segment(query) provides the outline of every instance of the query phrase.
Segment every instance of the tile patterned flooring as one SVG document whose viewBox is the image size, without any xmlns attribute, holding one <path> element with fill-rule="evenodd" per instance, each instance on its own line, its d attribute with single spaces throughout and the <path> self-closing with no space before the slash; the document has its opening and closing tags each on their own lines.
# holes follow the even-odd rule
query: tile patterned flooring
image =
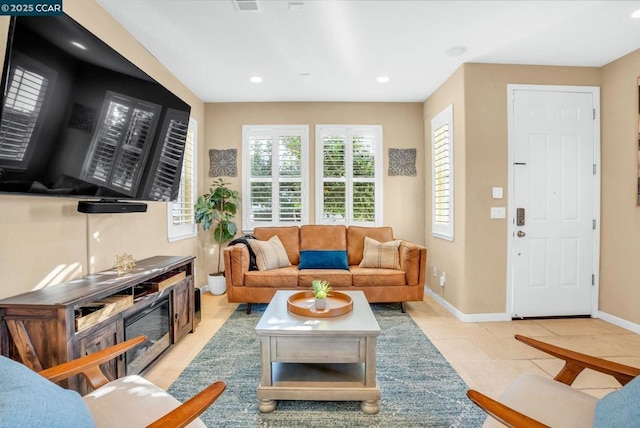
<svg viewBox="0 0 640 428">
<path fill-rule="evenodd" d="M 562 363 L 550 356 L 519 342 L 513 338 L 514 334 L 526 335 L 557 345 L 640 368 L 640 335 L 598 319 L 563 319 L 523 320 L 502 322 L 463 323 L 428 296 L 421 302 L 410 302 L 406 304 L 407 312 L 435 345 L 469 386 L 495 398 L 516 378 L 523 373 L 536 373 L 552 377 L 562 368 Z M 143 375 L 161 387 L 168 388 L 236 308 L 237 304 L 229 304 L 224 296 L 214 296 L 205 291 L 202 296 L 202 320 L 194 333 L 187 336 Z M 576 380 L 573 386 L 599 398 L 620 386 L 612 377 L 585 370 Z"/>
</svg>

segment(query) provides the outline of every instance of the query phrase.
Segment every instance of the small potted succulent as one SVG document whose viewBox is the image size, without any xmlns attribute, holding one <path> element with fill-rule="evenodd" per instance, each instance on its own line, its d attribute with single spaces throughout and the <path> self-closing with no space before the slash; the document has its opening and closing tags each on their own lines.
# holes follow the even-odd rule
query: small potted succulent
<svg viewBox="0 0 640 428">
<path fill-rule="evenodd" d="M 315 296 L 315 306 L 316 310 L 326 310 L 326 299 L 331 288 L 328 281 L 319 279 L 312 280 L 312 290 Z"/>
</svg>

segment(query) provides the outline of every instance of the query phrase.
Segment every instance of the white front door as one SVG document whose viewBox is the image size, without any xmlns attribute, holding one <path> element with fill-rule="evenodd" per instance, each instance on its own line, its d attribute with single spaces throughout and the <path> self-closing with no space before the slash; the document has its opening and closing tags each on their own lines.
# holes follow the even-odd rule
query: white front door
<svg viewBox="0 0 640 428">
<path fill-rule="evenodd" d="M 510 204 L 510 240 L 509 269 L 511 284 L 511 316 L 516 317 L 591 315 L 595 312 L 599 221 L 599 131 L 598 120 L 599 88 L 532 86 L 509 85 L 510 104 L 509 137 L 511 183 Z"/>
</svg>

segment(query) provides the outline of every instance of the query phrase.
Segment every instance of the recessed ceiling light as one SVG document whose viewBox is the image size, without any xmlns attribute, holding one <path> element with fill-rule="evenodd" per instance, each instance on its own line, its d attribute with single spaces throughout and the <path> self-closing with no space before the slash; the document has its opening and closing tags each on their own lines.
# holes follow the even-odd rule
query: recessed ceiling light
<svg viewBox="0 0 640 428">
<path fill-rule="evenodd" d="M 377 82 L 380 83 L 385 83 L 389 82 L 390 78 L 387 76 L 378 76 L 376 79 Z"/>
<path fill-rule="evenodd" d="M 459 45 L 461 46 L 454 46 L 448 49 L 445 53 L 448 56 L 458 56 L 463 54 L 467 52 L 468 48 L 465 46 Z"/>
<path fill-rule="evenodd" d="M 85 46 L 78 42 L 74 41 L 72 41 L 71 44 L 83 50 L 87 50 L 87 48 Z"/>
<path fill-rule="evenodd" d="M 250 79 L 251 82 L 254 83 L 261 83 L 263 82 L 263 78 L 259 76 L 252 76 Z"/>
<path fill-rule="evenodd" d="M 639 9 L 635 11 L 631 14 L 631 18 L 636 19 L 640 19 L 640 9 Z"/>
</svg>

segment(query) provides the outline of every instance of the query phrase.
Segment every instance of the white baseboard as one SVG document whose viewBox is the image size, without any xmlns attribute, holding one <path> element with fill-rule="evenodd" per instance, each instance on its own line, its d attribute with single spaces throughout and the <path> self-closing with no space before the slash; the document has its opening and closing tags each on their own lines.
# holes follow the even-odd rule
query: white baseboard
<svg viewBox="0 0 640 428">
<path fill-rule="evenodd" d="M 631 331 L 635 333 L 640 334 L 640 325 L 623 319 L 607 313 L 606 312 L 598 311 L 597 313 L 597 317 L 603 320 L 620 327 Z"/>
<path fill-rule="evenodd" d="M 433 292 L 430 288 L 425 286 L 425 292 L 438 303 L 454 315 L 458 319 L 463 322 L 483 322 L 506 321 L 511 321 L 511 317 L 506 313 L 493 313 L 471 314 L 464 314 L 440 296 Z"/>
</svg>

